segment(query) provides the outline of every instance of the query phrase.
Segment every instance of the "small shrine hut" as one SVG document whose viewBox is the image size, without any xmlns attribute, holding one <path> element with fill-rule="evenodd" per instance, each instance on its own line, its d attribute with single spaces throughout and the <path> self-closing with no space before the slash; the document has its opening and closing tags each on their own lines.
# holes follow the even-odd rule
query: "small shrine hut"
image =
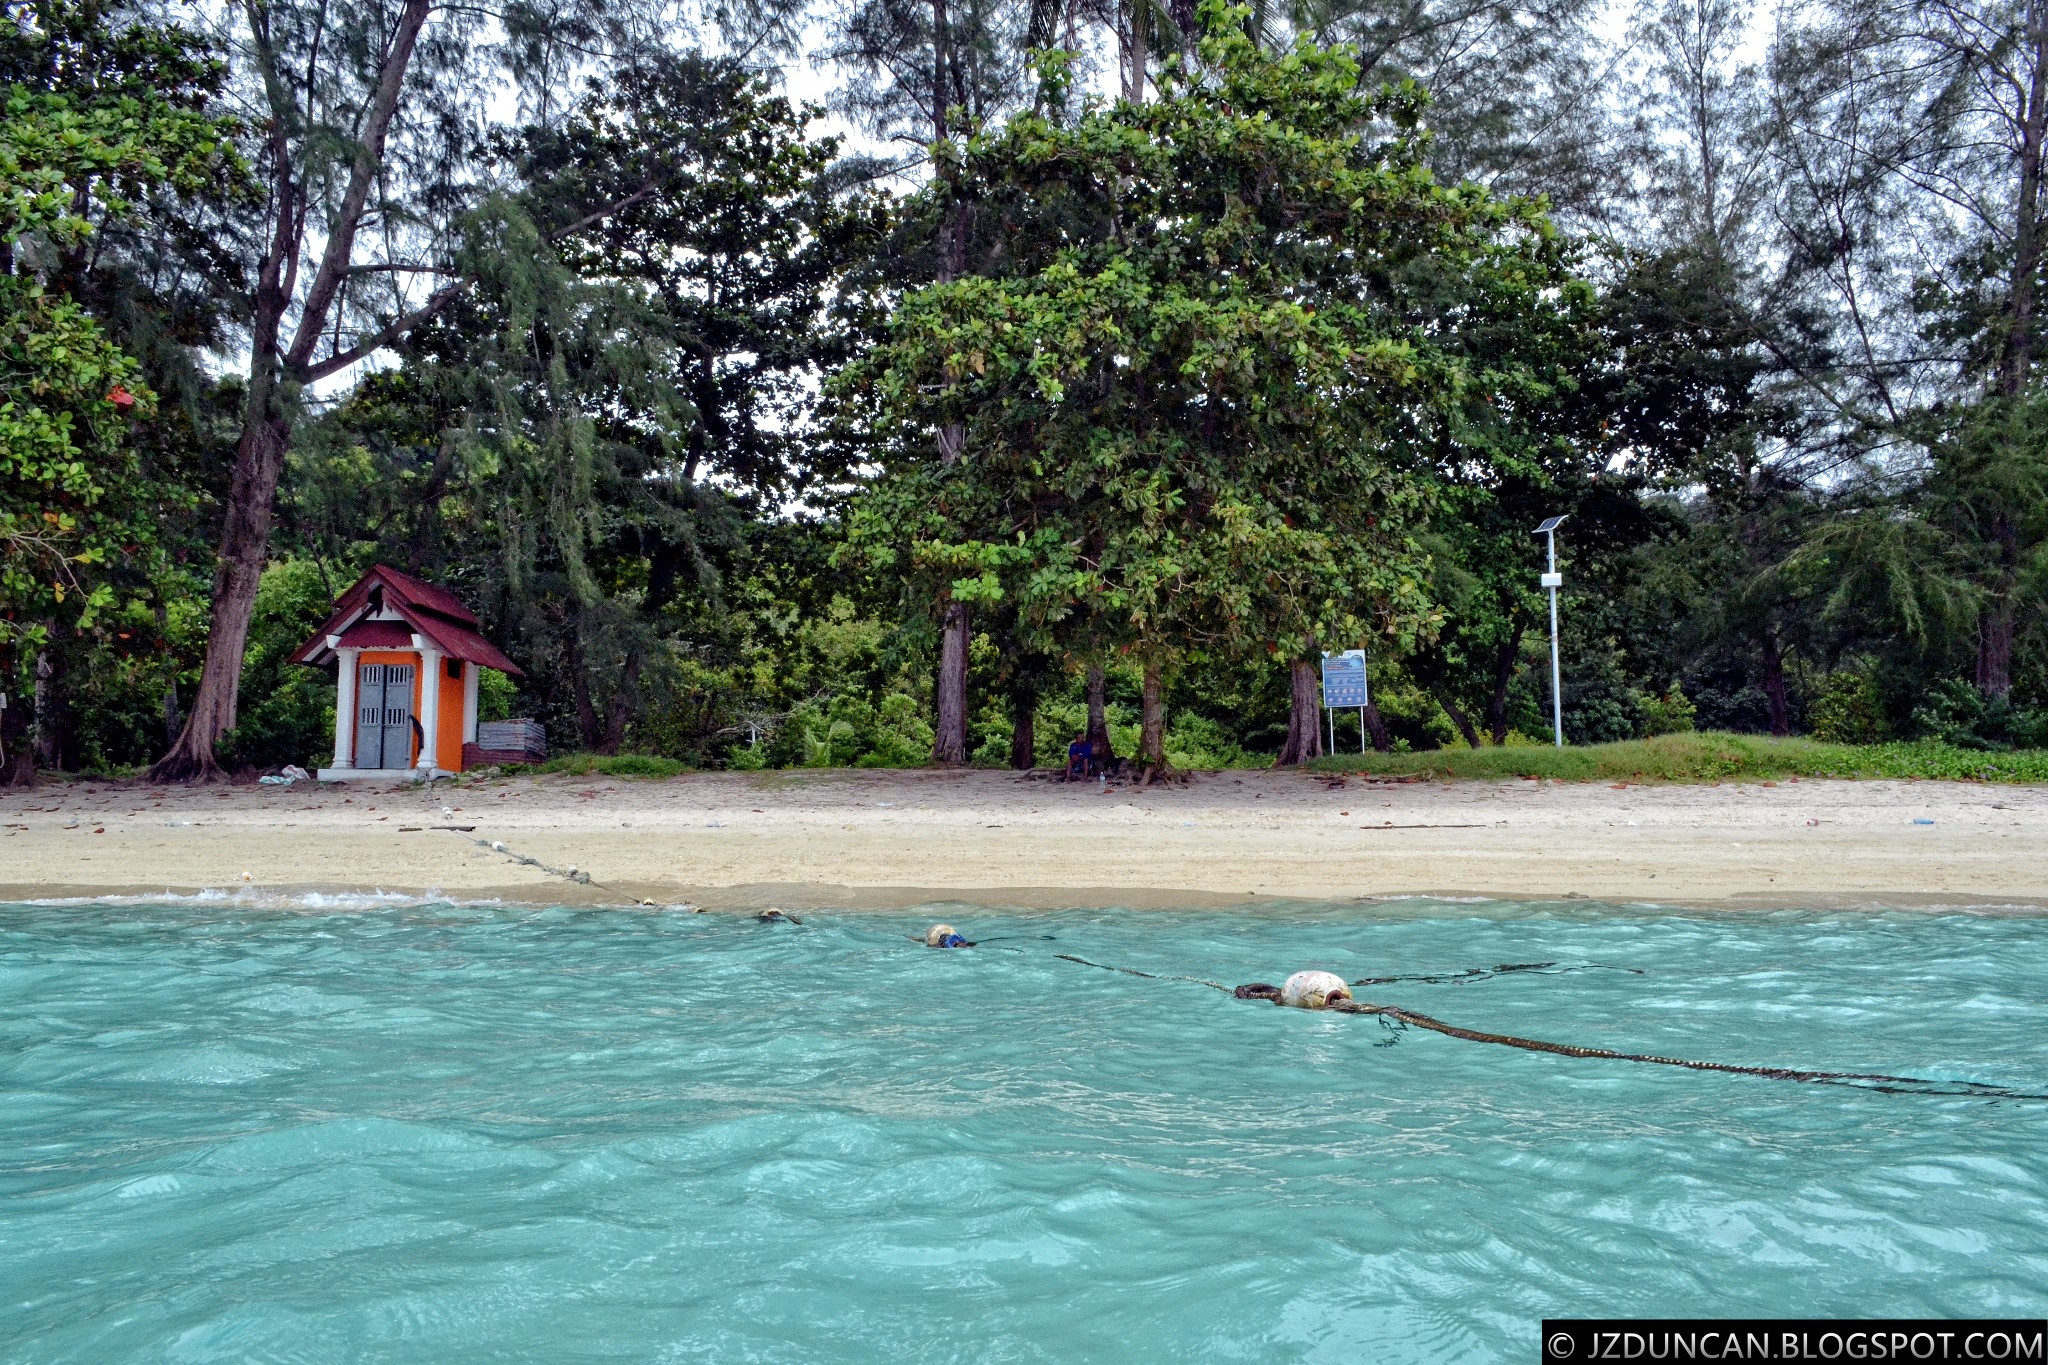
<svg viewBox="0 0 2048 1365">
<path fill-rule="evenodd" d="M 334 765 L 317 770 L 320 780 L 446 776 L 465 769 L 465 746 L 477 743 L 479 671 L 487 667 L 518 679 L 524 673 L 480 633 L 480 620 L 453 594 L 385 565 L 376 565 L 338 599 L 335 612 L 290 660 L 315 667 L 338 666 Z"/>
</svg>

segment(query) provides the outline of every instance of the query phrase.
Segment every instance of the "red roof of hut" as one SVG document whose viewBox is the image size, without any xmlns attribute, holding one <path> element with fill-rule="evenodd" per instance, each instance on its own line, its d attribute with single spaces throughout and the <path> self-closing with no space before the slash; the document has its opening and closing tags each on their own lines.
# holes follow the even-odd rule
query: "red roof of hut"
<svg viewBox="0 0 2048 1365">
<path fill-rule="evenodd" d="M 336 648 L 415 649 L 414 636 L 445 655 L 521 678 L 524 673 L 479 632 L 480 620 L 450 592 L 384 565 L 376 565 L 338 599 L 335 612 L 289 661 L 321 667 L 333 659 Z M 368 619 L 381 608 L 395 614 L 398 619 Z"/>
</svg>

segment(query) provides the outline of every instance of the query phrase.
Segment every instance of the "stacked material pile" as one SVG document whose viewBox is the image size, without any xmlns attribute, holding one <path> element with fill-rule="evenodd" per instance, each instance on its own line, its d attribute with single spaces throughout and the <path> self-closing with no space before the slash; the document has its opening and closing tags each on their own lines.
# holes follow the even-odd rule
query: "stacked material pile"
<svg viewBox="0 0 2048 1365">
<path fill-rule="evenodd" d="M 537 721 L 530 719 L 515 719 L 501 722 L 480 722 L 477 727 L 477 741 L 464 746 L 464 767 L 471 768 L 494 764 L 534 764 L 546 759 L 546 737 L 544 727 Z"/>
</svg>

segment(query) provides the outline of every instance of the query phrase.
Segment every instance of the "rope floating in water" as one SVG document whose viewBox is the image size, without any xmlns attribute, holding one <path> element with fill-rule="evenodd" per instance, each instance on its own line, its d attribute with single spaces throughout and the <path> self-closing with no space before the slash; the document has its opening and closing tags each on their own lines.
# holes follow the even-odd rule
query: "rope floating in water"
<svg viewBox="0 0 2048 1365">
<path fill-rule="evenodd" d="M 1542 962 L 1538 963 L 1502 964 L 1489 968 L 1470 968 L 1448 974 L 1408 975 L 1363 978 L 1352 981 L 1351 985 L 1374 985 L 1412 982 L 1434 984 L 1462 984 L 1467 981 L 1520 973 L 1545 975 L 1594 970 L 1611 970 L 1640 975 L 1644 974 L 1641 969 L 1596 963 L 1568 964 Z"/>
<path fill-rule="evenodd" d="M 1327 1007 L 1333 1012 L 1377 1016 L 1461 1039 L 1571 1057 L 1625 1061 L 1812 1084 L 1835 1084 L 1890 1093 L 1906 1093 L 1965 1097 L 2048 1100 L 2048 1095 L 2017 1091 L 2009 1087 L 1974 1081 L 1941 1080 L 1876 1073 L 1810 1071 L 1784 1067 L 1739 1065 L 1633 1053 L 1545 1041 L 1460 1027 L 1398 1006 L 1339 1001 Z"/>
<path fill-rule="evenodd" d="M 1210 980 L 1178 975 L 1157 975 L 1128 968 L 1099 963 L 1074 955 L 1061 953 L 1053 955 L 1058 959 L 1099 969 L 1152 980 L 1175 980 L 1204 985 L 1220 991 L 1229 992 L 1232 988 Z"/>
<path fill-rule="evenodd" d="M 1755 1066 L 1694 1060 L 1579 1046 L 1465 1028 L 1402 1007 L 1340 1000 L 1325 1007 L 1329 1012 L 1373 1016 L 1460 1039 L 1568 1057 L 1621 1061 L 1801 1083 L 1835 1085 L 1880 1092 L 1952 1097 L 2048 1101 L 2048 1093 L 2032 1093 L 1990 1083 L 1901 1076 L 1879 1073 L 1829 1072 L 1770 1066 Z M 1145 979 L 1185 981 L 1236 994 L 1232 988 L 1202 978 L 1157 974 L 1093 961 L 1071 954 L 1055 954 L 1060 960 Z M 1539 964 L 1509 964 L 1496 969 L 1472 969 L 1441 980 L 1459 980 L 1511 970 L 1536 970 Z"/>
</svg>

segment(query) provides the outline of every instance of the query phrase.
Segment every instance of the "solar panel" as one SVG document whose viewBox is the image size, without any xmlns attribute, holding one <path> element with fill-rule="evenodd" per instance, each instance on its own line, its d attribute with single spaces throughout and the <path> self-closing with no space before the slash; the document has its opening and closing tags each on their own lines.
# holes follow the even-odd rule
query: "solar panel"
<svg viewBox="0 0 2048 1365">
<path fill-rule="evenodd" d="M 1567 516 L 1556 516 L 1545 520 L 1535 530 L 1535 534 L 1544 534 L 1552 532 L 1565 520 Z"/>
</svg>

